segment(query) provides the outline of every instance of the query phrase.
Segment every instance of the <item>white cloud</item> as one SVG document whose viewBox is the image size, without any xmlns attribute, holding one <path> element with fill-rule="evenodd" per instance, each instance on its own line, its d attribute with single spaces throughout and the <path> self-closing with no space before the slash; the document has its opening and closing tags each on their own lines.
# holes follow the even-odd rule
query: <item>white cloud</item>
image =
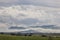
<svg viewBox="0 0 60 40">
<path fill-rule="evenodd" d="M 25 25 L 26 26 L 31 25 L 41 25 L 45 24 L 48 25 L 46 24 L 59 25 L 60 24 L 59 19 L 60 21 L 60 8 L 56 8 L 44 7 L 40 6 L 26 5 L 17 5 L 17 6 L 3 7 L 1 7 L 0 12 L 0 23 L 4 23 L 2 24 L 6 23 L 11 25 L 12 22 L 15 26 L 15 24 L 24 26 Z M 47 29 L 40 29 L 44 31 L 45 30 Z M 51 29 L 49 30 L 54 30 L 52 29 Z M 29 29 L 28 27 L 27 29 Z M 15 31 L 17 31 L 16 29 Z M 47 30 L 46 32 L 48 32 Z M 34 20 L 35 20 L 35 21 L 34 22 Z M 32 21 L 32 22 L 31 23 L 31 21 Z M 26 25 L 26 24 L 27 24 L 28 25 Z M 37 30 L 38 30 L 38 29 L 37 28 Z M 58 30 L 57 29 L 57 31 L 58 31 Z"/>
<path fill-rule="evenodd" d="M 43 21 L 43 22 L 40 23 L 46 23 L 47 22 L 47 23 L 52 23 L 53 24 L 57 22 L 57 19 L 60 19 L 60 18 L 59 18 L 60 16 L 59 15 L 60 15 L 59 13 L 60 11 L 59 11 L 60 9 L 59 8 L 48 8 L 48 7 L 32 6 L 32 5 L 21 5 L 21 6 L 19 6 L 17 5 L 17 6 L 11 6 L 11 7 L 3 7 L 3 9 L 0 9 L 0 14 L 4 14 L 5 15 L 6 14 L 6 15 L 11 15 L 12 17 L 17 19 L 20 20 L 20 19 L 26 19 L 26 18 L 34 18 L 38 20 Z M 22 16 L 22 15 L 25 15 L 25 16 Z M 19 14 L 22 14 L 22 15 Z M 57 17 L 58 17 L 58 18 Z"/>
</svg>

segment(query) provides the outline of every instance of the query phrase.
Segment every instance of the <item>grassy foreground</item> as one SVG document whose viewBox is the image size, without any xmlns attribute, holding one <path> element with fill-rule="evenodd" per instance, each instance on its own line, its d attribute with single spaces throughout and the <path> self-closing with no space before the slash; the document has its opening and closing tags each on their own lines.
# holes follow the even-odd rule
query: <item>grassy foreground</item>
<svg viewBox="0 0 60 40">
<path fill-rule="evenodd" d="M 49 40 L 49 38 L 47 37 L 35 36 L 17 36 L 5 35 L 0 35 L 0 40 Z M 53 37 L 52 40 L 60 40 L 59 36 L 58 38 L 54 37 Z"/>
</svg>

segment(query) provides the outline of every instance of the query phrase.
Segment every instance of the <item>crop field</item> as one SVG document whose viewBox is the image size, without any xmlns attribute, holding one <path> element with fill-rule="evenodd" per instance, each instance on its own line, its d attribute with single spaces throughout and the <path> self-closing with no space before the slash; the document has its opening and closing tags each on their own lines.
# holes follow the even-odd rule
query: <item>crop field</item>
<svg viewBox="0 0 60 40">
<path fill-rule="evenodd" d="M 48 38 L 50 37 L 46 37 L 36 36 L 18 36 L 6 35 L 0 35 L 0 40 L 60 40 L 60 37 L 51 37 L 51 39 Z"/>
</svg>

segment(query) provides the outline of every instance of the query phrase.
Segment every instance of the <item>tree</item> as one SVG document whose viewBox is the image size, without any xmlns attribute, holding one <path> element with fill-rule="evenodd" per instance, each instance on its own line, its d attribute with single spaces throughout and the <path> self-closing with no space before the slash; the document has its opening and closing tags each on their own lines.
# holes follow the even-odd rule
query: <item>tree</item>
<svg viewBox="0 0 60 40">
<path fill-rule="evenodd" d="M 52 37 L 50 36 L 49 35 L 48 40 L 52 40 Z"/>
</svg>

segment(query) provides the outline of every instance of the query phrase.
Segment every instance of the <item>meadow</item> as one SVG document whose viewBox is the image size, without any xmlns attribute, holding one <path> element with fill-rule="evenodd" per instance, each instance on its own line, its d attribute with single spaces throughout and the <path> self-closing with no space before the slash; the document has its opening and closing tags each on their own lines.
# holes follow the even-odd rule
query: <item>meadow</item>
<svg viewBox="0 0 60 40">
<path fill-rule="evenodd" d="M 0 40 L 60 40 L 60 37 L 51 37 L 51 39 L 48 38 L 50 37 L 46 37 L 36 36 L 21 36 L 9 35 L 0 35 Z"/>
</svg>

